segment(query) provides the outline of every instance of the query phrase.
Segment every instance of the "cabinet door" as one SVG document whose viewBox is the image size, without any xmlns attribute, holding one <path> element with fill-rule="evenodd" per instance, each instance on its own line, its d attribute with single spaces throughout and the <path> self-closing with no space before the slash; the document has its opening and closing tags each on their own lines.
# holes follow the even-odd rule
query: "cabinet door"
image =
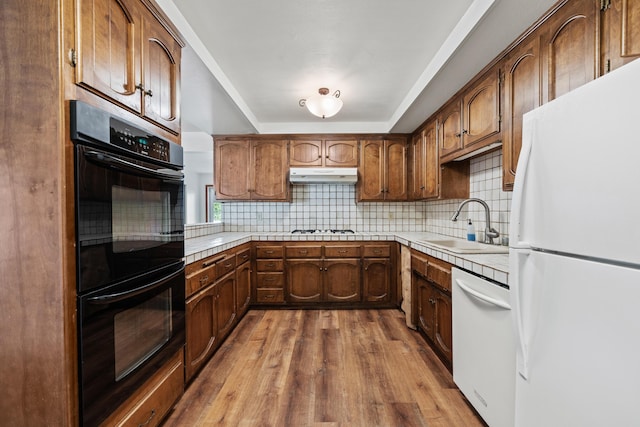
<svg viewBox="0 0 640 427">
<path fill-rule="evenodd" d="M 634 59 L 640 57 L 640 3 L 636 0 L 608 0 L 604 3 L 606 8 L 603 12 L 601 22 L 602 28 L 601 32 L 602 36 L 601 51 L 602 52 L 601 73 L 602 74 L 617 68 Z"/>
<path fill-rule="evenodd" d="M 186 380 L 189 380 L 206 362 L 216 349 L 218 341 L 216 322 L 216 287 L 213 285 L 197 294 L 186 303 L 186 335 L 185 358 L 185 374 Z"/>
<path fill-rule="evenodd" d="M 536 33 L 521 44 L 508 55 L 504 62 L 505 84 L 505 105 L 504 112 L 505 122 L 503 130 L 503 189 L 507 191 L 513 189 L 517 164 L 522 144 L 522 132 L 523 114 L 539 106 L 541 101 L 540 78 L 541 65 L 538 34 Z"/>
<path fill-rule="evenodd" d="M 592 0 L 573 0 L 568 2 L 548 19 L 543 25 L 542 44 L 544 51 L 545 72 L 544 77 L 544 95 L 543 102 L 548 102 L 596 78 L 596 38 L 597 34 L 595 14 L 596 8 L 596 2 Z"/>
<path fill-rule="evenodd" d="M 384 166 L 385 174 L 384 200 L 407 200 L 408 196 L 407 156 L 407 150 L 406 139 L 400 140 L 391 140 L 385 141 L 385 162 Z"/>
<path fill-rule="evenodd" d="M 78 5 L 78 32 L 77 36 L 78 62 L 76 69 L 76 83 L 88 89 L 97 92 L 137 112 L 141 112 L 141 94 L 136 88 L 141 78 L 141 56 L 139 39 L 142 27 L 140 12 L 140 7 L 136 0 L 79 0 Z"/>
<path fill-rule="evenodd" d="M 144 71 L 144 79 L 142 84 L 144 89 L 144 104 L 143 115 L 158 124 L 178 133 L 180 129 L 179 112 L 179 92 L 181 47 L 165 28 L 147 11 L 145 19 L 144 45 L 143 49 L 144 55 L 143 65 Z"/>
<path fill-rule="evenodd" d="M 432 294 L 433 293 L 432 286 L 421 276 L 414 273 L 413 276 L 413 281 L 416 291 L 417 322 L 419 327 L 423 330 L 426 335 L 433 340 L 434 336 L 435 316 L 435 301 Z"/>
<path fill-rule="evenodd" d="M 452 359 L 452 312 L 451 297 L 440 290 L 434 287 L 431 298 L 435 302 L 431 304 L 434 308 L 435 311 L 433 315 L 435 320 L 435 326 L 433 332 L 433 340 L 445 358 L 451 363 Z"/>
<path fill-rule="evenodd" d="M 500 132 L 500 71 L 490 71 L 483 80 L 480 81 L 463 96 L 463 118 L 464 122 L 463 131 L 463 144 L 465 148 L 477 144 L 479 147 L 481 142 L 489 143 L 496 139 Z"/>
<path fill-rule="evenodd" d="M 324 143 L 324 165 L 332 167 L 358 167 L 358 153 L 357 140 L 326 140 Z"/>
<path fill-rule="evenodd" d="M 256 141 L 252 142 L 252 152 L 251 161 L 253 168 L 253 176 L 251 180 L 251 196 L 252 200 L 288 200 L 288 194 L 287 176 L 288 170 L 288 158 L 286 141 L 275 140 L 271 141 Z"/>
<path fill-rule="evenodd" d="M 384 176 L 384 142 L 379 140 L 364 140 L 360 142 L 360 161 L 359 170 L 360 178 L 358 181 L 358 199 L 362 201 L 371 201 L 384 200 Z"/>
<path fill-rule="evenodd" d="M 321 300 L 322 290 L 323 265 L 321 260 L 290 260 L 286 262 L 287 278 L 287 301 L 296 303 L 303 302 L 318 302 Z"/>
<path fill-rule="evenodd" d="M 360 264 L 358 259 L 346 259 L 332 260 L 328 259 L 324 261 L 324 283 L 323 301 L 338 302 L 357 302 L 361 301 L 360 280 Z"/>
<path fill-rule="evenodd" d="M 424 162 L 425 162 L 425 132 L 424 130 L 413 136 L 409 149 L 409 171 L 411 184 L 409 189 L 411 200 L 422 200 L 426 189 L 426 170 Z"/>
<path fill-rule="evenodd" d="M 439 151 L 440 157 L 444 157 L 463 148 L 462 131 L 461 104 L 461 100 L 456 100 L 450 103 L 438 116 L 439 130 Z"/>
<path fill-rule="evenodd" d="M 251 197 L 249 190 L 250 186 L 249 182 L 250 176 L 249 170 L 250 164 L 250 145 L 249 141 L 226 141 L 223 140 L 214 142 L 215 150 L 215 178 L 216 198 L 220 200 L 228 199 L 233 200 L 247 200 Z"/>
<path fill-rule="evenodd" d="M 423 191 L 423 198 L 436 198 L 440 196 L 440 166 L 438 152 L 438 146 L 437 121 L 434 120 L 425 126 L 424 135 L 424 158 L 425 180 L 425 188 Z"/>
<path fill-rule="evenodd" d="M 391 263 L 389 259 L 363 259 L 363 297 L 365 302 L 389 302 L 391 289 Z"/>
<path fill-rule="evenodd" d="M 235 293 L 236 287 L 235 273 L 230 273 L 214 285 L 216 289 L 216 321 L 218 328 L 218 335 L 221 340 L 223 338 L 229 333 L 233 326 L 236 318 L 236 297 Z"/>
<path fill-rule="evenodd" d="M 295 140 L 290 142 L 290 166 L 296 167 L 299 166 L 322 166 L 323 162 L 322 151 L 322 140 Z"/>
<path fill-rule="evenodd" d="M 236 312 L 238 318 L 246 312 L 250 304 L 251 290 L 251 266 L 250 262 L 245 262 L 236 269 L 236 283 L 237 287 L 236 292 Z"/>
</svg>

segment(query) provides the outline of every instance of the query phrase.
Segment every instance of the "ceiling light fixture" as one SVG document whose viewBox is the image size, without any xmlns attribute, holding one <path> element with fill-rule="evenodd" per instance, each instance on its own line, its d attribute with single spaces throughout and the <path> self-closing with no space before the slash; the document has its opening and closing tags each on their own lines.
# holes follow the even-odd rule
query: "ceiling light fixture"
<svg viewBox="0 0 640 427">
<path fill-rule="evenodd" d="M 339 99 L 341 91 L 337 90 L 331 95 L 329 95 L 329 88 L 319 88 L 318 94 L 310 96 L 306 99 L 300 99 L 298 104 L 302 107 L 306 106 L 309 111 L 317 117 L 326 118 L 331 117 L 338 113 L 343 106 L 343 102 Z"/>
</svg>

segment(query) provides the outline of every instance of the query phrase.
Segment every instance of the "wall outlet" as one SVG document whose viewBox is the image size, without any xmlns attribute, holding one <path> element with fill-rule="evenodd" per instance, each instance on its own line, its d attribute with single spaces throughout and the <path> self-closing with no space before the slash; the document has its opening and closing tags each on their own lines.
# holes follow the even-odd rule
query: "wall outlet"
<svg viewBox="0 0 640 427">
<path fill-rule="evenodd" d="M 393 220 L 394 218 L 394 214 L 393 212 L 389 212 L 388 214 L 388 218 L 389 220 Z"/>
</svg>

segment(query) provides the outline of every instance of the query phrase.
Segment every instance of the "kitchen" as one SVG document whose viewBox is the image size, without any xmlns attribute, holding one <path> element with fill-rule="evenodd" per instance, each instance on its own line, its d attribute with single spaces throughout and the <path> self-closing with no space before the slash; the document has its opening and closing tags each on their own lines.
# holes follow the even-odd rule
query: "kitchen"
<svg viewBox="0 0 640 427">
<path fill-rule="evenodd" d="M 73 210 L 68 203 L 73 199 L 69 160 L 72 146 L 69 142 L 68 103 L 61 100 L 76 99 L 74 92 L 85 93 L 70 84 L 75 73 L 64 42 L 74 39 L 72 2 L 61 2 L 55 5 L 5 5 L 15 20 L 5 27 L 5 106 L 10 105 L 4 125 L 6 150 L 1 164 L 10 183 L 2 190 L 11 212 L 3 220 L 3 230 L 9 243 L 3 251 L 3 273 L 6 279 L 2 297 L 3 353 L 4 365 L 2 375 L 13 387 L 7 387 L 2 410 L 17 425 L 60 423 L 72 425 L 77 423 L 77 382 L 75 366 L 75 296 L 68 291 L 69 279 L 75 277 Z M 413 202 L 355 203 L 356 195 L 351 188 L 329 199 L 329 210 L 336 213 L 326 224 L 323 216 L 308 224 L 309 228 L 342 227 L 371 232 L 434 232 L 455 237 L 464 237 L 466 227 L 449 222 L 449 217 L 460 201 Z M 494 226 L 505 237 L 509 232 L 510 192 L 501 192 L 504 165 L 514 168 L 518 156 L 508 151 L 509 135 L 503 135 L 503 149 L 470 160 L 470 197 L 478 197 L 491 202 Z M 235 232 L 245 231 L 254 232 L 273 223 L 276 232 L 288 232 L 299 225 L 305 228 L 304 217 L 310 218 L 317 205 L 301 206 L 296 202 L 271 205 L 266 211 L 259 202 L 232 203 L 224 216 Z M 584 15 L 614 34 L 610 16 L 621 11 L 632 13 L 634 2 L 614 2 L 604 11 Z M 632 49 L 610 59 L 593 57 L 597 66 L 591 78 L 602 75 L 634 57 Z M 470 78 L 459 82 L 429 111 L 433 112 L 489 62 L 495 54 L 468 72 Z M 502 50 L 550 6 L 544 5 L 540 12 L 514 33 L 496 52 Z M 503 59 L 506 64 L 526 64 L 517 51 Z M 518 45 L 522 52 L 540 49 L 531 38 Z M 479 206 L 472 219 L 478 230 L 483 226 L 483 212 Z M 159 126 L 161 137 L 176 139 L 169 124 Z M 545 103 L 557 95 L 561 85 L 556 85 L 554 94 L 544 90 L 541 101 Z M 134 118 L 129 114 L 127 118 L 142 126 L 148 126 L 148 118 Z M 294 187 L 295 200 L 306 199 L 305 190 Z M 45 105 L 40 101 L 44 95 L 61 101 Z M 97 106 L 114 111 L 110 103 L 101 98 Z M 602 44 L 597 51 L 604 53 L 605 38 L 601 30 Z M 612 51 L 617 44 L 607 39 L 608 45 Z M 421 115 L 417 123 L 422 123 L 429 114 Z M 300 216 L 292 215 L 291 209 L 299 209 Z M 624 41 L 634 41 L 628 34 Z M 262 221 L 258 222 L 259 213 L 263 213 Z M 489 194 L 486 181 L 491 181 Z M 38 52 L 28 56 L 23 52 Z M 346 91 L 342 96 L 347 104 Z M 345 222 L 346 217 L 356 222 Z"/>
</svg>

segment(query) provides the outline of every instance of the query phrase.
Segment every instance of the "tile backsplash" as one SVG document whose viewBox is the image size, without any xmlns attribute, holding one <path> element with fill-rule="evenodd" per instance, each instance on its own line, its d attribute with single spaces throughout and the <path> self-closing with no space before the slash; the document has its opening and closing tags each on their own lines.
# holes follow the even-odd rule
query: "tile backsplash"
<svg viewBox="0 0 640 427">
<path fill-rule="evenodd" d="M 293 186 L 292 202 L 223 202 L 223 215 L 224 231 L 287 232 L 297 229 L 351 229 L 361 232 L 391 231 L 416 232 L 428 231 L 458 237 L 465 237 L 467 218 L 473 220 L 477 232 L 484 229 L 485 217 L 484 210 L 479 203 L 468 204 L 461 213 L 457 222 L 452 222 L 450 218 L 462 200 L 376 203 L 366 202 L 356 203 L 355 185 L 314 184 Z M 496 151 L 471 160 L 470 197 L 480 198 L 486 201 L 490 208 L 492 225 L 502 235 L 507 235 L 512 193 L 501 191 L 502 151 Z"/>
</svg>

